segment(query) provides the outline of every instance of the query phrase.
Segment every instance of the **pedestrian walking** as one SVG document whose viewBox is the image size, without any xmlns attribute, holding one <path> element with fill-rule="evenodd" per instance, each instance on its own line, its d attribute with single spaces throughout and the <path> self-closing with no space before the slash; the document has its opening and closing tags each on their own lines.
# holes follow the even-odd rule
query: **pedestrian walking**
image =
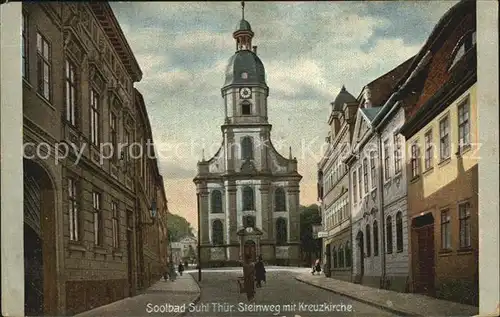
<svg viewBox="0 0 500 317">
<path fill-rule="evenodd" d="M 250 255 L 246 255 L 245 257 L 245 261 L 243 265 L 244 287 L 244 289 L 247 295 L 247 299 L 250 301 L 254 300 L 255 294 L 255 267 L 253 263 L 252 264 Z"/>
<path fill-rule="evenodd" d="M 256 285 L 257 288 L 261 288 L 262 286 L 262 281 L 265 282 L 266 282 L 266 273 L 264 264 L 262 261 L 262 256 L 259 256 L 258 259 L 257 263 L 255 265 Z"/>
<path fill-rule="evenodd" d="M 164 267 L 163 271 L 163 275 L 164 281 L 168 281 L 168 274 L 169 276 L 168 271 L 168 263 L 166 267 Z"/>
<path fill-rule="evenodd" d="M 183 266 L 182 262 L 180 262 L 178 267 L 178 271 L 180 275 L 181 277 L 182 275 L 184 270 L 184 266 Z"/>
<path fill-rule="evenodd" d="M 320 261 L 321 260 L 317 259 L 314 264 L 312 268 L 312 273 L 314 276 L 316 272 L 321 273 L 321 266 Z"/>
</svg>

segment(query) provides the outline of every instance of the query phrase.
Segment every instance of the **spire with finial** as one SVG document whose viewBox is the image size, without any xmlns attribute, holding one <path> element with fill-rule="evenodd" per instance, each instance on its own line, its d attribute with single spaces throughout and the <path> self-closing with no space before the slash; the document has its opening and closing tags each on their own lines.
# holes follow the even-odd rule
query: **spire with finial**
<svg viewBox="0 0 500 317">
<path fill-rule="evenodd" d="M 292 156 L 292 148 L 290 145 L 289 150 L 289 159 L 290 159 L 294 158 Z"/>
<path fill-rule="evenodd" d="M 205 161 L 205 156 L 204 147 L 202 150 L 202 161 Z"/>
<path fill-rule="evenodd" d="M 345 85 L 342 85 L 341 91 L 345 91 L 346 90 Z"/>
<path fill-rule="evenodd" d="M 252 39 L 254 34 L 248 21 L 245 20 L 244 1 L 241 1 L 242 18 L 237 27 L 235 32 L 233 33 L 233 37 L 236 41 L 236 47 L 237 51 L 244 50 L 252 50 Z"/>
</svg>

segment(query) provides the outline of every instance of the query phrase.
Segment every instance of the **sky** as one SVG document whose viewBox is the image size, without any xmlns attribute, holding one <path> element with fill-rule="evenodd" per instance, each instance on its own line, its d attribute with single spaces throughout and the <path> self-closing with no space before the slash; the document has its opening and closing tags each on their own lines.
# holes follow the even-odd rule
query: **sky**
<svg viewBox="0 0 500 317">
<path fill-rule="evenodd" d="M 271 136 L 275 148 L 287 158 L 291 147 L 293 156 L 297 158 L 299 172 L 303 177 L 300 187 L 300 204 L 305 205 L 316 204 L 316 186 L 317 164 L 326 148 L 324 140 L 329 129 L 327 121 L 331 108 L 330 104 L 343 86 L 357 98 L 363 86 L 391 70 L 418 52 L 440 18 L 456 1 L 405 1 L 347 2 L 245 2 L 245 19 L 249 21 L 254 32 L 253 44 L 258 46 L 257 52 L 265 67 L 267 83 L 270 89 L 268 100 L 268 118 L 273 126 Z M 110 2 L 111 6 L 143 72 L 143 79 L 134 86 L 143 94 L 150 119 L 160 170 L 164 178 L 169 211 L 184 217 L 197 228 L 196 190 L 193 179 L 203 152 L 206 160 L 214 155 L 222 142 L 220 126 L 224 121 L 224 108 L 220 90 L 224 82 L 224 73 L 228 61 L 235 51 L 235 43 L 232 35 L 241 18 L 241 2 Z"/>
</svg>

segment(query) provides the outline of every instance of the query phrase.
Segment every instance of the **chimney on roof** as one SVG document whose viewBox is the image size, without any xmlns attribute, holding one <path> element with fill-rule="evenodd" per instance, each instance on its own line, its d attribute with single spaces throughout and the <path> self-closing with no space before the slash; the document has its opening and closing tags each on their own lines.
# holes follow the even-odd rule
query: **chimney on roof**
<svg viewBox="0 0 500 317">
<path fill-rule="evenodd" d="M 253 46 L 253 51 L 256 55 L 257 53 L 257 46 Z"/>
</svg>

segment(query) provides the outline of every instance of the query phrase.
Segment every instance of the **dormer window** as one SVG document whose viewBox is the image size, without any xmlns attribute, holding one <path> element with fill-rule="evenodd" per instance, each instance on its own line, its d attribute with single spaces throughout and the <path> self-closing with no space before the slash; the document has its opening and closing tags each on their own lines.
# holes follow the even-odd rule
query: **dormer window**
<svg viewBox="0 0 500 317">
<path fill-rule="evenodd" d="M 458 42 L 452 53 L 453 58 L 451 63 L 449 67 L 449 69 L 453 68 L 466 54 L 471 49 L 475 48 L 476 44 L 476 31 L 474 30 L 475 31 L 470 31 L 465 34 Z"/>
<path fill-rule="evenodd" d="M 242 108 L 242 114 L 245 115 L 251 115 L 251 104 L 248 102 L 243 102 L 241 106 Z"/>
</svg>

